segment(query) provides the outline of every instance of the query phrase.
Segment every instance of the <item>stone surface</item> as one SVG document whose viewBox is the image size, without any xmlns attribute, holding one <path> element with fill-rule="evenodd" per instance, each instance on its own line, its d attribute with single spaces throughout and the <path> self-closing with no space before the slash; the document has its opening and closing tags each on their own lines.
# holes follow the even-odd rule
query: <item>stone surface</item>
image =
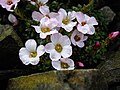
<svg viewBox="0 0 120 90">
<path fill-rule="evenodd" d="M 109 8 L 111 7 L 106 6 L 100 9 L 100 12 L 101 10 L 104 15 L 107 23 L 107 25 L 111 22 L 112 22 L 116 14 Z"/>
<path fill-rule="evenodd" d="M 105 82 L 106 82 L 108 86 L 108 90 L 120 90 L 120 89 L 119 86 L 120 88 L 120 49 L 116 52 L 108 53 L 106 57 L 106 61 L 102 62 L 98 67 L 99 71 L 100 69 L 101 75 L 105 78 Z M 119 88 L 119 89 L 117 89 L 115 88 Z"/>
<path fill-rule="evenodd" d="M 53 71 L 42 73 L 34 74 L 26 76 L 16 77 L 18 78 L 13 78 L 8 81 L 8 85 L 7 90 L 106 90 L 106 88 L 107 88 L 105 83 L 104 82 L 104 78 L 100 76 L 99 71 L 95 69 L 86 69 L 82 70 L 82 69 L 80 70 L 64 71 Z"/>
<path fill-rule="evenodd" d="M 18 54 L 20 47 L 24 46 L 23 45 L 23 44 L 20 38 L 14 30 L 12 26 L 6 25 L 0 25 L 0 70 L 7 69 L 11 69 L 16 68 L 19 64 L 23 65 L 22 64 L 19 59 Z"/>
</svg>

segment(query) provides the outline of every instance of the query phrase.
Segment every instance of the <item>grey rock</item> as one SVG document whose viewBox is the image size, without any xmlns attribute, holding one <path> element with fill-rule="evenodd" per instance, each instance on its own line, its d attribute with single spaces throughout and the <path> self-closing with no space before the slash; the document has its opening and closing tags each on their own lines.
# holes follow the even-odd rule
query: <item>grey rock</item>
<svg viewBox="0 0 120 90">
<path fill-rule="evenodd" d="M 103 62 L 97 67 L 100 71 L 101 75 L 105 78 L 105 82 L 106 82 L 108 86 L 108 90 L 118 90 L 120 89 L 116 89 L 114 88 L 118 88 L 120 84 L 119 85 L 120 79 L 120 49 L 116 52 L 112 52 L 107 54 L 106 57 L 106 61 Z"/>
<path fill-rule="evenodd" d="M 19 59 L 18 52 L 19 54 L 19 50 L 23 45 L 23 44 L 20 38 L 14 30 L 12 26 L 8 25 L 0 25 L 0 70 L 7 69 L 12 69 L 17 67 L 21 65 L 21 63 Z"/>
<path fill-rule="evenodd" d="M 107 25 L 111 22 L 112 22 L 116 14 L 109 8 L 111 7 L 106 6 L 100 9 L 100 11 L 102 11 L 105 17 L 107 24 Z"/>
<path fill-rule="evenodd" d="M 79 70 L 63 71 L 51 71 L 43 73 L 39 73 L 26 76 L 22 76 L 15 78 L 13 78 L 9 80 L 7 90 L 106 90 L 107 86 L 104 81 L 104 78 L 101 77 L 98 70 L 96 69 L 83 69 Z"/>
</svg>

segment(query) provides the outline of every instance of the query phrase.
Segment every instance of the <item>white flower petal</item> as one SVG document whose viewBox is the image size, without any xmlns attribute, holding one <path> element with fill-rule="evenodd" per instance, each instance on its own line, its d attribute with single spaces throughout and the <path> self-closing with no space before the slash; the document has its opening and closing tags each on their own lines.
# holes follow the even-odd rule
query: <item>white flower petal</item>
<svg viewBox="0 0 120 90">
<path fill-rule="evenodd" d="M 34 11 L 33 10 L 32 15 L 33 20 L 38 21 L 40 21 L 42 19 L 43 15 L 40 13 L 36 11 Z"/>
<path fill-rule="evenodd" d="M 18 21 L 16 17 L 12 14 L 9 14 L 8 19 L 9 21 L 15 25 L 17 25 Z"/>
<path fill-rule="evenodd" d="M 70 20 L 74 20 L 75 18 L 75 16 L 76 12 L 74 11 L 70 12 L 68 12 L 68 17 Z"/>
<path fill-rule="evenodd" d="M 70 45 L 71 43 L 71 42 L 68 36 L 66 35 L 64 36 L 63 36 L 59 39 L 59 43 L 63 46 Z"/>
<path fill-rule="evenodd" d="M 40 26 L 36 26 L 32 25 L 32 27 L 34 27 L 36 32 L 39 33 L 41 32 L 41 30 Z"/>
<path fill-rule="evenodd" d="M 31 52 L 36 51 L 37 44 L 35 40 L 34 39 L 30 39 L 26 41 L 25 46 L 27 50 Z"/>
<path fill-rule="evenodd" d="M 19 57 L 21 57 L 25 55 L 29 55 L 29 51 L 25 48 L 24 47 L 20 49 L 19 52 Z"/>
<path fill-rule="evenodd" d="M 60 61 L 52 61 L 52 66 L 57 70 L 61 70 L 61 66 Z"/>
<path fill-rule="evenodd" d="M 90 28 L 90 29 L 87 33 L 87 34 L 92 35 L 95 33 L 95 28 L 93 26 L 89 26 Z"/>
<path fill-rule="evenodd" d="M 71 56 L 72 54 L 72 47 L 70 46 L 64 46 L 62 51 L 61 54 L 64 58 L 67 58 Z"/>
<path fill-rule="evenodd" d="M 45 45 L 45 50 L 48 54 L 49 53 L 53 50 L 55 46 L 54 47 L 53 43 L 49 43 Z"/>
<path fill-rule="evenodd" d="M 89 30 L 89 26 L 88 25 L 84 26 L 81 26 L 79 23 L 77 26 L 78 31 L 84 34 L 86 34 Z"/>
<path fill-rule="evenodd" d="M 62 28 L 63 28 L 68 32 L 72 31 L 74 26 L 78 23 L 76 22 L 70 22 L 70 23 L 66 25 L 64 24 L 62 24 Z"/>
<path fill-rule="evenodd" d="M 50 7 L 43 5 L 45 6 L 40 6 L 39 11 L 44 15 L 48 15 L 50 13 L 49 8 Z"/>
<path fill-rule="evenodd" d="M 81 12 L 76 12 L 76 18 L 79 23 L 83 22 L 85 18 L 84 14 Z"/>
<path fill-rule="evenodd" d="M 44 4 L 45 4 L 49 1 L 47 0 L 37 0 L 40 2 Z"/>
<path fill-rule="evenodd" d="M 38 56 L 42 56 L 45 52 L 45 47 L 43 45 L 39 45 L 37 48 L 37 54 Z"/>
<path fill-rule="evenodd" d="M 82 41 L 78 41 L 80 42 L 76 42 L 77 46 L 81 48 L 84 47 L 84 42 Z"/>
<path fill-rule="evenodd" d="M 47 35 L 46 34 L 41 32 L 40 34 L 40 38 L 43 39 L 45 39 Z"/>
<path fill-rule="evenodd" d="M 34 58 L 30 58 L 30 64 L 35 65 L 37 65 L 38 64 L 40 60 L 39 61 L 39 56 L 38 56 Z"/>
<path fill-rule="evenodd" d="M 58 51 L 52 50 L 50 53 L 50 59 L 53 61 L 58 61 L 61 57 L 60 53 L 56 52 Z"/>
<path fill-rule="evenodd" d="M 89 25 L 98 25 L 98 23 L 94 17 L 91 17 L 88 22 Z"/>
<path fill-rule="evenodd" d="M 20 57 L 20 61 L 21 60 L 23 64 L 27 65 L 30 64 L 30 60 L 28 55 L 23 55 L 25 56 Z"/>
<path fill-rule="evenodd" d="M 53 44 L 56 44 L 59 40 L 60 37 L 62 37 L 62 34 L 58 33 L 54 33 L 56 34 L 51 35 L 51 40 Z"/>
<path fill-rule="evenodd" d="M 60 8 L 58 12 L 60 14 L 64 17 L 62 18 L 66 18 L 67 14 L 67 12 L 62 8 Z"/>
</svg>

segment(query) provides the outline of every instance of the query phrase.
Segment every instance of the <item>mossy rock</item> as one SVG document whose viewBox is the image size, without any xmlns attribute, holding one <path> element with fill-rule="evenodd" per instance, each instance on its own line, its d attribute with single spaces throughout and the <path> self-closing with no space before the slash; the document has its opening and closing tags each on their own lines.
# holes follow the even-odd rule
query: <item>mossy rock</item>
<svg viewBox="0 0 120 90">
<path fill-rule="evenodd" d="M 65 71 L 52 71 L 43 73 L 39 73 L 26 76 L 16 77 L 18 78 L 13 78 L 9 80 L 7 90 L 106 90 L 107 87 L 106 86 L 103 79 L 102 78 L 98 73 L 98 70 L 94 69 L 87 69 L 83 70 L 79 70 Z M 100 80 L 101 79 L 103 80 Z"/>
</svg>

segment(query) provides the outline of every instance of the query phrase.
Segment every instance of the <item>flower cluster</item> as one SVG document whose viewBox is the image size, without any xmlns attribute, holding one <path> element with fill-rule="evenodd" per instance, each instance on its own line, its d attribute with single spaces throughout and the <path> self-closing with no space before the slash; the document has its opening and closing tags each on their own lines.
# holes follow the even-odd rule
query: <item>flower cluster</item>
<svg viewBox="0 0 120 90">
<path fill-rule="evenodd" d="M 35 6 L 39 7 L 39 11 L 33 11 L 31 16 L 33 20 L 39 23 L 39 25 L 31 25 L 34 29 L 39 35 L 40 39 L 43 39 L 41 40 L 48 38 L 50 39 L 50 42 L 44 45 L 41 45 L 37 46 L 37 44 L 35 40 L 34 39 L 30 39 L 26 41 L 25 46 L 26 47 L 22 47 L 19 51 L 19 55 L 20 59 L 23 63 L 23 64 L 27 65 L 29 64 L 36 65 L 38 64 L 40 60 L 40 56 L 44 55 L 44 53 L 48 53 L 51 60 L 51 63 L 54 68 L 58 70 L 71 70 L 75 68 L 74 61 L 71 59 L 70 58 L 73 52 L 72 46 L 76 46 L 80 48 L 83 48 L 85 45 L 84 41 L 86 41 L 89 37 L 87 36 L 92 35 L 95 33 L 95 29 L 94 25 L 98 25 L 98 23 L 95 18 L 96 17 L 91 17 L 86 14 L 85 14 L 80 11 L 77 12 L 73 11 L 68 11 L 68 13 L 65 9 L 61 8 L 57 11 L 59 12 L 51 12 L 49 8 L 46 3 L 49 1 L 47 0 L 27 0 L 33 5 L 37 5 Z M 15 9 L 17 5 L 20 0 L 0 0 L 0 5 L 7 10 L 11 12 Z M 13 23 L 13 25 L 16 25 L 18 21 L 14 15 L 10 14 L 8 18 L 11 23 Z M 63 32 L 69 33 L 67 34 L 61 33 Z M 84 66 L 80 61 L 79 63 L 83 66 Z"/>
</svg>

